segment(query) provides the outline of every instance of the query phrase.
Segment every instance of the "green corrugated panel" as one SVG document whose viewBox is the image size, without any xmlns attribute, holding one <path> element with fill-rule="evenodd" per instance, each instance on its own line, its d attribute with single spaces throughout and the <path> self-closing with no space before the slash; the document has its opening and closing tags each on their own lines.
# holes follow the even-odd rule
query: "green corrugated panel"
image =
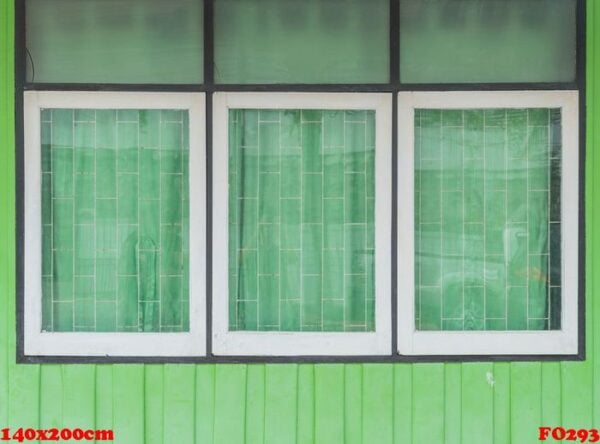
<svg viewBox="0 0 600 444">
<path fill-rule="evenodd" d="M 14 2 L 5 1 L 0 3 L 0 54 L 3 54 L 3 62 L 0 66 L 0 251 L 5 251 L 0 256 L 0 400 L 6 400 L 0 403 L 0 422 L 8 425 L 11 411 L 11 394 L 9 389 L 11 385 L 11 378 L 14 374 L 15 308 L 15 256 L 9 252 L 14 252 L 15 247 L 14 176 L 14 146 L 15 142 L 14 119 Z"/>
<path fill-rule="evenodd" d="M 234 330 L 319 331 L 372 331 L 374 327 L 374 181 L 375 120 L 373 111 L 261 110 L 231 110 L 229 125 L 229 242 L 230 328 Z"/>
<path fill-rule="evenodd" d="M 417 444 L 429 442 L 434 443 L 443 443 L 445 434 L 444 397 L 445 389 L 444 364 L 413 364 L 412 387 L 412 443 Z"/>
<path fill-rule="evenodd" d="M 246 411 L 244 420 L 245 424 L 245 430 L 244 435 L 246 443 L 264 443 L 265 413 L 265 365 L 253 365 L 247 367 L 247 374 L 245 392 Z"/>
<path fill-rule="evenodd" d="M 453 363 L 444 365 L 444 384 L 445 388 L 444 397 L 444 444 L 453 444 L 461 442 L 461 433 L 463 425 L 461 419 L 462 413 L 462 373 L 461 364 Z"/>
<path fill-rule="evenodd" d="M 315 398 L 314 403 L 315 427 L 315 443 L 344 442 L 344 393 L 345 389 L 344 384 L 344 366 L 340 364 L 329 364 L 315 367 L 314 378 Z"/>
<path fill-rule="evenodd" d="M 298 384 L 297 378 L 298 372 L 297 365 L 283 365 L 271 364 L 266 366 L 265 385 L 265 415 L 264 419 L 265 423 L 265 444 L 292 444 L 296 443 Z"/>
<path fill-rule="evenodd" d="M 494 430 L 494 394 L 496 382 L 496 377 L 492 363 L 467 363 L 461 365 L 461 383 L 460 404 L 456 421 L 461 423 L 461 438 L 458 442 L 465 444 L 480 444 L 483 437 L 492 437 Z M 446 381 L 446 385 L 453 383 Z"/>
<path fill-rule="evenodd" d="M 112 387 L 113 395 L 113 426 L 115 430 L 115 442 L 127 444 L 140 444 L 145 443 L 144 416 L 145 405 L 144 390 L 144 365 L 138 364 L 113 365 L 113 383 Z"/>
<path fill-rule="evenodd" d="M 197 419 L 195 410 L 196 394 L 194 389 L 196 380 L 195 366 L 191 365 L 184 366 L 175 364 L 169 364 L 164 366 L 164 380 L 163 417 L 164 429 L 163 442 L 186 443 L 194 443 L 194 424 Z"/>
<path fill-rule="evenodd" d="M 165 366 L 147 365 L 144 368 L 144 422 L 145 444 L 163 444 L 165 422 L 163 420 L 166 416 L 164 411 L 165 407 L 165 401 L 164 397 L 165 391 L 165 380 L 164 376 L 165 370 Z"/>
<path fill-rule="evenodd" d="M 587 110 L 586 141 L 587 145 L 586 154 L 586 181 L 585 185 L 586 197 L 585 207 L 587 228 L 586 237 L 586 345 L 587 356 L 592 367 L 593 388 L 588 395 L 592 397 L 592 419 L 594 424 L 600 424 L 600 321 L 600 303 L 596 294 L 600 285 L 598 273 L 593 272 L 599 263 L 600 241 L 600 236 L 595 227 L 600 219 L 600 174 L 598 173 L 600 158 L 597 153 L 600 136 L 600 87 L 598 80 L 600 73 L 600 2 L 596 0 L 586 2 L 587 16 L 586 35 L 587 74 L 586 78 Z"/>
<path fill-rule="evenodd" d="M 510 376 L 511 386 L 511 419 L 510 423 L 511 439 L 511 443 L 518 444 L 528 444 L 537 438 L 537 427 L 539 427 L 542 419 L 541 410 L 541 368 L 542 364 L 538 362 L 512 363 Z"/>
</svg>

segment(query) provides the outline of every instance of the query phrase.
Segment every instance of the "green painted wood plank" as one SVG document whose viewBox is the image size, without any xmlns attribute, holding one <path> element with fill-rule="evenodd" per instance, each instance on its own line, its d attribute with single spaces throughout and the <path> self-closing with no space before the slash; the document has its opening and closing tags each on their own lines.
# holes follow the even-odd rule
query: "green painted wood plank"
<svg viewBox="0 0 600 444">
<path fill-rule="evenodd" d="M 185 365 L 169 364 L 164 366 L 164 437 L 163 441 L 166 443 L 172 442 L 189 443 L 194 443 L 195 397 L 195 366 L 191 365 Z"/>
<path fill-rule="evenodd" d="M 542 425 L 562 424 L 561 411 L 561 372 L 560 363 L 555 362 L 551 363 L 546 363 L 542 364 L 542 399 L 541 403 Z"/>
<path fill-rule="evenodd" d="M 297 422 L 298 426 L 297 433 L 297 443 L 310 444 L 315 442 L 315 412 L 314 408 L 315 402 L 315 365 L 298 365 L 298 389 Z"/>
<path fill-rule="evenodd" d="M 462 365 L 462 404 L 461 408 L 462 422 L 462 443 L 467 444 L 479 444 L 483 442 L 492 442 L 494 438 L 493 433 L 494 392 L 495 380 L 493 364 L 489 363 L 470 363 Z"/>
<path fill-rule="evenodd" d="M 394 365 L 394 429 L 394 443 L 398 444 L 405 443 L 409 443 L 413 442 L 412 437 L 412 406 L 413 402 L 412 379 L 413 365 L 401 364 L 403 365 Z"/>
<path fill-rule="evenodd" d="M 113 365 L 98 365 L 96 371 L 95 394 L 95 423 L 97 428 L 101 430 L 108 430 L 114 428 L 113 391 Z"/>
<path fill-rule="evenodd" d="M 413 432 L 412 439 L 412 444 L 421 444 L 427 442 L 436 443 L 440 443 L 444 442 L 444 364 L 414 364 L 414 368 L 412 380 L 413 400 L 413 421 L 412 428 Z"/>
<path fill-rule="evenodd" d="M 344 396 L 344 423 L 345 427 L 344 431 L 345 441 L 348 444 L 358 444 L 362 443 L 363 431 L 362 433 L 363 421 L 363 366 L 360 364 L 347 364 L 344 369 L 345 374 L 344 379 L 345 391 Z"/>
<path fill-rule="evenodd" d="M 0 224 L 0 246 L 2 253 L 0 259 L 0 350 L 2 356 L 0 360 L 0 394 L 6 401 L 0 409 L 0 416 L 6 425 L 19 427 L 25 424 L 38 425 L 38 410 L 30 407 L 37 404 L 39 388 L 39 366 L 24 367 L 15 365 L 15 263 L 13 251 L 15 251 L 14 174 L 14 61 L 14 2 L 6 1 L 0 7 L 0 52 L 5 55 L 0 71 Z"/>
<path fill-rule="evenodd" d="M 341 364 L 324 364 L 315 366 L 315 443 L 321 443 L 344 442 L 344 366 Z"/>
<path fill-rule="evenodd" d="M 63 426 L 71 428 L 95 429 L 95 377 L 96 367 L 93 365 L 62 365 L 63 381 Z"/>
<path fill-rule="evenodd" d="M 534 362 L 511 363 L 511 444 L 530 444 L 536 439 L 537 431 L 541 421 L 541 364 Z"/>
<path fill-rule="evenodd" d="M 297 395 L 297 365 L 266 365 L 266 372 L 265 403 L 265 444 L 294 444 L 296 439 Z"/>
<path fill-rule="evenodd" d="M 163 444 L 164 428 L 164 365 L 144 365 L 144 420 L 145 444 Z"/>
<path fill-rule="evenodd" d="M 208 443 L 212 443 L 214 439 L 215 409 L 215 365 L 198 365 L 196 372 L 196 438 L 195 442 L 199 444 Z"/>
<path fill-rule="evenodd" d="M 592 423 L 592 368 L 591 361 L 584 362 L 565 362 L 561 363 L 561 367 L 562 391 L 561 395 L 562 401 L 562 420 L 565 425 L 571 428 L 588 428 L 597 425 Z"/>
<path fill-rule="evenodd" d="M 240 443 L 244 442 L 245 435 L 246 381 L 247 365 L 216 365 L 215 388 L 215 410 L 214 443 Z"/>
<path fill-rule="evenodd" d="M 453 444 L 460 443 L 461 437 L 461 387 L 462 383 L 461 378 L 461 364 L 444 364 L 444 444 Z"/>
<path fill-rule="evenodd" d="M 245 416 L 245 442 L 249 444 L 264 443 L 265 411 L 265 365 L 248 365 L 247 372 L 245 407 L 246 405 Z"/>
<path fill-rule="evenodd" d="M 15 365 L 13 356 L 13 363 L 9 364 L 8 368 L 9 380 L 9 396 L 10 402 L 8 412 L 8 427 L 15 429 L 21 427 L 36 427 L 39 423 L 39 411 L 37 407 L 39 400 L 39 379 L 40 365 Z"/>
<path fill-rule="evenodd" d="M 587 58 L 587 127 L 586 207 L 587 223 L 586 273 L 587 301 L 592 300 L 592 312 L 588 313 L 587 320 L 592 329 L 592 346 L 587 348 L 588 359 L 593 359 L 593 424 L 600 424 L 600 368 L 600 322 L 593 322 L 600 318 L 600 299 L 595 292 L 600 286 L 598 273 L 594 273 L 600 260 L 600 236 L 595 228 L 600 220 L 600 192 L 600 174 L 597 173 L 600 159 L 597 153 L 597 146 L 600 135 L 600 120 L 597 113 L 600 108 L 600 84 L 598 80 L 600 73 L 600 6 L 598 1 L 589 1 L 585 4 L 587 8 L 587 38 L 586 42 Z"/>
<path fill-rule="evenodd" d="M 40 365 L 16 365 L 14 359 L 14 354 L 8 366 L 8 386 L 9 384 L 8 396 L 9 400 L 7 424 L 6 426 L 15 429 L 21 427 L 37 427 L 39 424 L 39 399 L 40 377 Z M 9 348 L 14 353 L 14 335 L 9 333 Z M 14 304 L 9 303 L 9 308 L 14 314 Z"/>
<path fill-rule="evenodd" d="M 511 408 L 510 401 L 510 363 L 494 363 L 494 373 L 494 444 L 510 444 L 510 412 Z"/>
<path fill-rule="evenodd" d="M 120 444 L 125 443 L 129 444 L 144 443 L 144 365 L 140 364 L 113 365 L 113 401 L 114 399 L 113 412 L 115 442 Z"/>
<path fill-rule="evenodd" d="M 14 209 L 13 191 L 14 165 L 13 161 L 14 129 L 13 89 L 14 81 L 14 2 L 6 1 L 0 3 L 0 54 L 4 54 L 4 62 L 0 67 L 0 228 L 0 251 L 7 252 L 14 251 Z M 14 254 L 0 254 L 0 401 L 0 420 L 2 424 L 8 424 L 11 400 L 9 394 L 9 375 L 8 371 L 9 363 L 14 360 L 14 352 L 13 347 L 9 345 L 8 337 L 14 329 L 14 316 L 10 310 L 11 302 L 14 298 Z"/>
<path fill-rule="evenodd" d="M 393 366 L 388 364 L 363 364 L 363 442 L 375 442 L 384 444 L 393 442 L 393 433 L 394 429 L 393 418 Z"/>
<path fill-rule="evenodd" d="M 40 373 L 40 398 L 39 402 L 40 420 L 39 426 L 44 428 L 63 427 L 63 366 L 54 364 L 49 364 L 41 366 Z"/>
</svg>

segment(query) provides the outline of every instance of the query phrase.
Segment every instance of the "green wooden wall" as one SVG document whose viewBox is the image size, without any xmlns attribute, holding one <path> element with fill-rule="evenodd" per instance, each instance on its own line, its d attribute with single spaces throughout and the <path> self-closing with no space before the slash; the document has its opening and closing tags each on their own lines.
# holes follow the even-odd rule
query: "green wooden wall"
<svg viewBox="0 0 600 444">
<path fill-rule="evenodd" d="M 587 198 L 587 361 L 558 363 L 494 363 L 377 365 L 15 365 L 15 220 L 14 205 L 13 0 L 0 0 L 0 427 L 83 427 L 114 428 L 117 443 L 278 443 L 465 443 L 536 443 L 536 428 L 540 425 L 562 425 L 572 427 L 600 427 L 600 295 L 593 290 L 600 287 L 600 274 L 594 271 L 600 261 L 600 114 L 600 52 L 600 0 L 588 0 L 588 95 Z"/>
</svg>

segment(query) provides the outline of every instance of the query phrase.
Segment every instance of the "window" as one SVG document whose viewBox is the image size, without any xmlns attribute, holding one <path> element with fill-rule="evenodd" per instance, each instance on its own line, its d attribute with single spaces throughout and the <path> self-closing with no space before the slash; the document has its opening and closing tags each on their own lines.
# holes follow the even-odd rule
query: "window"
<svg viewBox="0 0 600 444">
<path fill-rule="evenodd" d="M 585 72 L 583 0 L 219 0 L 87 0 L 24 0 L 16 10 L 17 272 L 18 360 L 26 362 L 229 362 L 400 362 L 460 360 L 580 360 L 584 355 L 584 212 Z"/>
<path fill-rule="evenodd" d="M 391 97 L 385 94 L 291 94 L 221 93 L 215 95 L 215 126 L 213 179 L 215 195 L 227 198 L 213 200 L 213 323 L 213 351 L 219 355 L 340 355 L 389 354 L 391 347 L 390 311 L 391 155 L 390 135 Z"/>
<path fill-rule="evenodd" d="M 203 179 L 203 96 L 199 94 L 104 93 L 98 92 L 83 93 L 31 92 L 25 95 L 25 162 L 27 166 L 25 174 L 25 252 L 27 259 L 25 271 L 25 352 L 32 354 L 61 355 L 176 355 L 201 355 L 205 354 L 204 307 L 204 208 Z"/>
<path fill-rule="evenodd" d="M 399 198 L 399 248 L 403 253 L 398 260 L 399 304 L 398 325 L 399 351 L 404 354 L 568 354 L 577 352 L 578 148 L 577 92 L 507 92 L 401 93 L 399 97 L 399 129 L 401 150 L 399 157 L 399 188 L 408 191 Z"/>
<path fill-rule="evenodd" d="M 159 0 L 94 0 L 82 2 L 74 2 L 70 0 L 27 0 L 27 46 L 30 56 L 27 68 L 27 79 L 31 82 L 54 83 L 71 83 L 192 84 L 201 83 L 203 78 L 203 13 L 202 2 L 198 0 L 173 0 L 166 2 Z"/>
<path fill-rule="evenodd" d="M 222 0 L 215 2 L 215 76 L 217 83 L 251 84 L 256 83 L 375 83 L 387 81 L 389 73 L 389 6 L 387 0 L 371 0 L 367 2 L 360 0 L 334 0 L 311 2 L 300 2 L 292 0 Z"/>
<path fill-rule="evenodd" d="M 576 0 L 470 0 L 401 0 L 400 11 L 400 56 L 401 60 L 400 75 L 402 82 L 413 84 L 419 83 L 530 82 L 572 82 L 575 78 Z"/>
</svg>

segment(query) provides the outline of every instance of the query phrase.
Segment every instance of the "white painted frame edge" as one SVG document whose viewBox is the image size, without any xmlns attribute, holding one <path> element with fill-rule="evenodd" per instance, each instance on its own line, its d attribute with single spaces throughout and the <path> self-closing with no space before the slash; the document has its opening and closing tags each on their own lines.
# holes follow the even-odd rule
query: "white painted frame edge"
<svg viewBox="0 0 600 444">
<path fill-rule="evenodd" d="M 478 91 L 474 92 L 402 92 L 398 94 L 398 258 L 397 266 L 398 286 L 398 352 L 403 355 L 543 355 L 578 354 L 578 278 L 579 156 L 579 113 L 578 91 Z M 416 331 L 414 318 L 414 108 L 466 109 L 471 108 L 524 108 L 528 107 L 562 108 L 562 183 L 561 187 L 562 249 L 562 330 L 552 331 L 487 331 Z"/>
<path fill-rule="evenodd" d="M 72 92 L 41 92 L 29 91 L 24 93 L 24 161 L 25 167 L 24 212 L 24 354 L 28 356 L 124 356 L 145 357 L 206 356 L 206 254 L 206 236 L 205 93 Z M 41 332 L 41 251 L 41 121 L 40 110 L 44 108 L 131 109 L 183 109 L 189 111 L 190 133 L 189 143 L 190 241 L 190 331 L 182 333 L 153 333 Z"/>
<path fill-rule="evenodd" d="M 214 148 L 213 153 L 213 319 L 212 345 L 214 354 L 226 356 L 336 356 L 391 355 L 391 244 L 391 198 L 392 194 L 391 171 L 391 132 L 392 95 L 388 93 L 229 93 L 219 92 L 213 95 Z M 370 109 L 376 110 L 376 197 L 375 202 L 376 246 L 376 331 L 367 333 L 355 332 L 230 332 L 228 326 L 228 172 L 228 112 L 229 108 L 274 109 Z"/>
</svg>

